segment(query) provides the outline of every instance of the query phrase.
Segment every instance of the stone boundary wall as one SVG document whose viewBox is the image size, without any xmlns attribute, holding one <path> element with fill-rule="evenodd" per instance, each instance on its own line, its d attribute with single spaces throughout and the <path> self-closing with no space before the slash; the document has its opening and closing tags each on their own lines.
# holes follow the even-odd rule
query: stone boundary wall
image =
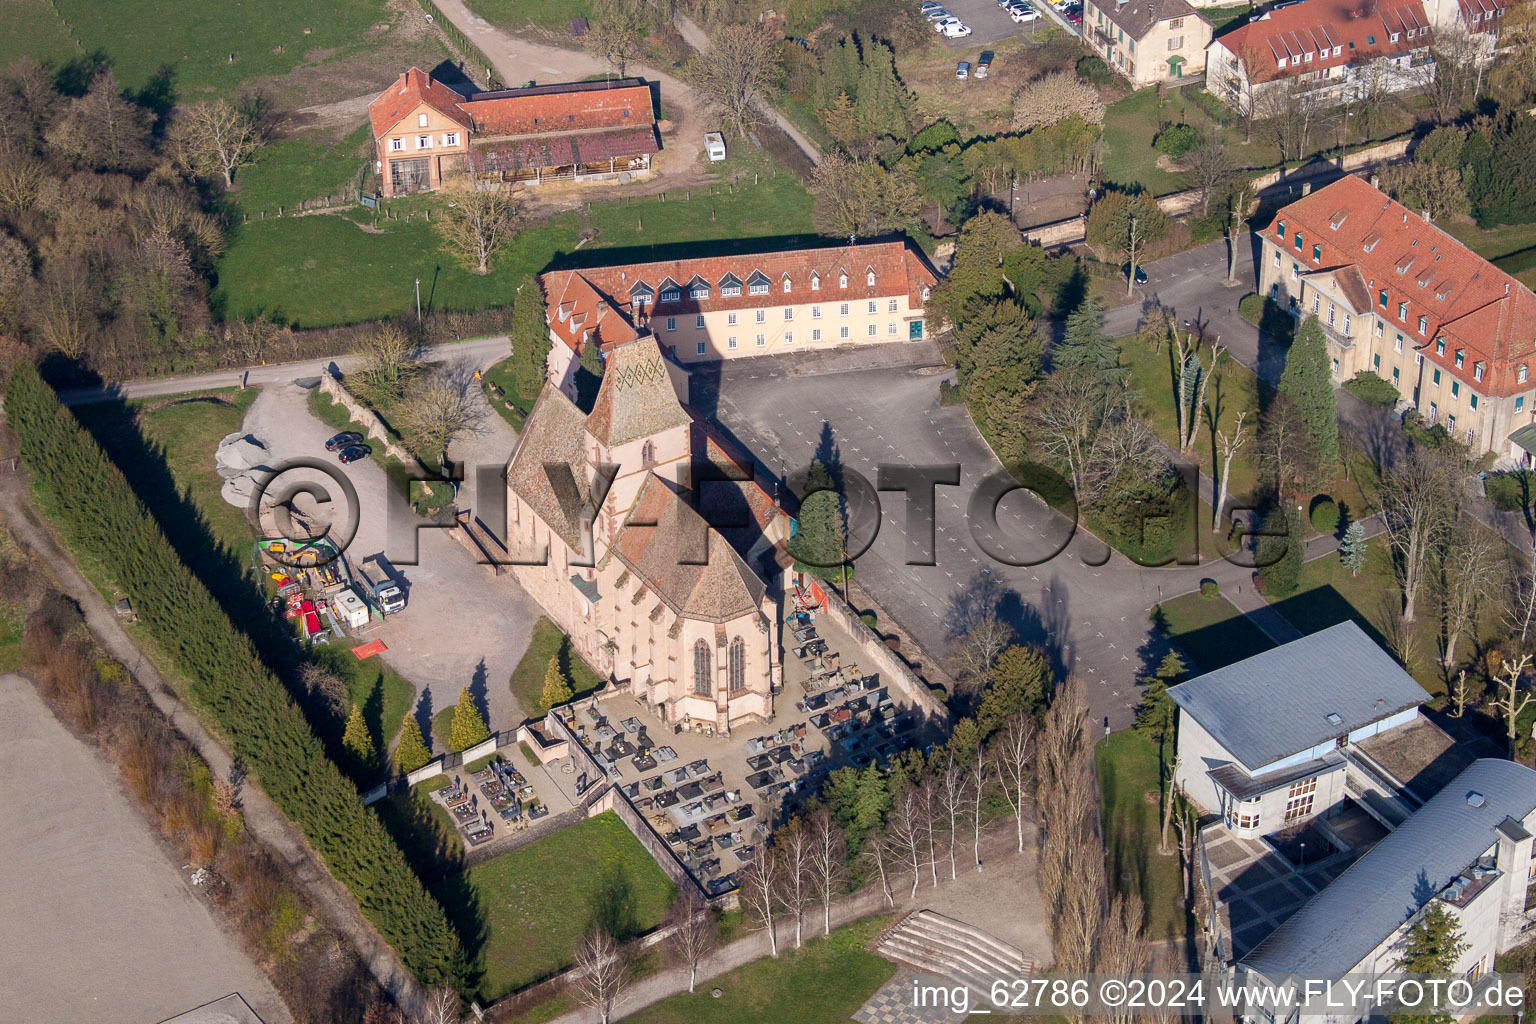
<svg viewBox="0 0 1536 1024">
<path fill-rule="evenodd" d="M 399 460 L 409 466 L 416 466 L 426 471 L 414 454 L 391 442 L 387 431 L 379 415 L 348 392 L 334 370 L 327 367 L 320 377 L 320 390 L 346 409 L 353 420 L 363 426 L 366 437 L 381 443 L 386 454 Z"/>
<path fill-rule="evenodd" d="M 1406 137 L 1390 140 L 1346 154 L 1343 161 L 1343 170 L 1349 172 L 1400 159 L 1410 154 L 1417 140 Z M 1086 220 L 1083 215 L 1039 226 L 1024 232 L 1026 239 L 1048 249 L 1084 241 Z M 1284 182 L 1300 182 L 1340 170 L 1337 162 L 1317 160 L 1297 168 L 1275 170 L 1251 179 L 1255 191 L 1262 191 Z M 1198 190 L 1190 190 L 1157 197 L 1159 208 L 1171 217 L 1189 213 L 1198 201 Z"/>
<path fill-rule="evenodd" d="M 822 586 L 828 601 L 824 613 L 830 615 L 842 629 L 846 630 L 857 645 L 856 654 L 860 668 L 868 672 L 867 665 L 873 665 L 883 683 L 892 684 L 928 715 L 931 721 L 946 725 L 950 718 L 948 710 L 934 695 L 927 686 L 859 617 L 838 592 L 829 586 Z M 855 658 L 845 657 L 844 662 L 853 662 Z"/>
</svg>

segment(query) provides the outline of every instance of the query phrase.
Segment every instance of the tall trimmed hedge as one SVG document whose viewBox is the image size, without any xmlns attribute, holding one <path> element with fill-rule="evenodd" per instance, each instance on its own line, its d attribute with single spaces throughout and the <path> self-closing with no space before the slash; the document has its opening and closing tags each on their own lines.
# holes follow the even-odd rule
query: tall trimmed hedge
<svg viewBox="0 0 1536 1024">
<path fill-rule="evenodd" d="M 246 762 L 268 796 L 303 830 L 334 876 L 349 888 L 364 914 L 424 985 L 458 981 L 464 970 L 463 952 L 442 908 L 425 889 L 376 815 L 363 805 L 353 784 L 340 773 L 281 683 L 258 658 L 254 647 L 177 555 L 157 523 L 117 467 L 29 364 L 11 374 L 4 407 L 29 468 L 52 497 L 72 546 L 97 558 L 112 574 L 161 648 L 191 685 L 191 700 L 213 717 L 234 752 Z"/>
</svg>

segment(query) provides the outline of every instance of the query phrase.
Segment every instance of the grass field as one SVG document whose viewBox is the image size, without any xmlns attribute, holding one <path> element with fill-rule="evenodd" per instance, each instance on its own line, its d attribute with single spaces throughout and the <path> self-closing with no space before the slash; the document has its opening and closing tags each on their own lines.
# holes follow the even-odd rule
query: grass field
<svg viewBox="0 0 1536 1024">
<path fill-rule="evenodd" d="M 542 701 L 544 680 L 549 660 L 557 655 L 572 682 L 575 696 L 580 696 L 602 686 L 602 680 L 570 649 L 569 638 L 548 618 L 540 617 L 533 628 L 528 648 L 511 675 L 509 684 L 513 694 L 527 714 L 536 717 L 547 711 Z"/>
<path fill-rule="evenodd" d="M 1180 869 L 1177 855 L 1164 856 L 1157 852 L 1161 823 L 1161 778 L 1156 747 L 1150 739 L 1134 730 L 1125 730 L 1106 737 L 1096 751 L 1110 883 L 1119 893 L 1140 895 L 1146 908 L 1146 936 L 1153 941 L 1181 937 L 1188 931 L 1188 915 L 1182 899 Z"/>
<path fill-rule="evenodd" d="M 1162 603 L 1153 611 L 1164 631 L 1192 663 L 1191 669 L 1200 672 L 1210 672 L 1272 648 L 1275 644 L 1238 609 L 1223 597 L 1207 598 L 1198 593 L 1191 593 Z"/>
<path fill-rule="evenodd" d="M 1358 576 L 1352 576 L 1337 557 L 1329 556 L 1310 561 L 1303 566 L 1297 593 L 1272 604 L 1303 633 L 1310 634 L 1343 621 L 1353 620 L 1382 647 L 1389 648 L 1383 624 L 1387 621 L 1390 607 L 1400 607 L 1400 591 L 1393 575 L 1391 550 L 1384 536 L 1368 540 L 1366 565 Z M 1439 614 L 1427 580 L 1418 601 L 1418 620 L 1414 626 L 1416 657 L 1409 667 L 1411 673 L 1430 693 L 1445 693 L 1446 683 L 1439 662 Z M 1485 601 L 1478 632 L 1485 645 L 1498 635 L 1498 616 L 1492 601 Z M 1458 661 L 1474 655 L 1474 644 L 1465 636 L 1458 645 Z"/>
<path fill-rule="evenodd" d="M 347 184 L 370 157 L 370 127 L 365 123 L 340 140 L 331 140 L 323 133 L 313 133 L 273 142 L 262 149 L 254 163 L 239 170 L 236 175 L 236 187 L 230 196 L 246 216 L 257 216 L 262 210 L 274 215 L 279 207 L 291 208 L 304 201 L 330 194 Z"/>
<path fill-rule="evenodd" d="M 731 251 L 749 244 L 740 240 L 761 239 L 766 247 L 814 243 L 816 237 L 810 198 L 793 174 L 765 175 L 761 184 L 693 190 L 689 202 L 680 195 L 592 204 L 590 212 L 565 213 L 527 226 L 494 261 L 492 274 L 481 276 L 464 269 L 440 248 L 438 233 L 423 215 L 430 209 L 441 215 L 441 197 L 414 197 L 392 201 L 390 209 L 402 219 L 379 221 L 380 234 L 364 232 L 351 217 L 363 218 L 367 210 L 344 216 L 270 217 L 239 226 L 219 266 L 213 307 L 226 317 L 247 318 L 263 313 L 298 327 L 324 326 L 405 314 L 415 310 L 415 281 L 420 280 L 423 305 L 434 310 L 469 310 L 509 304 L 515 288 L 524 275 L 545 270 L 557 257 L 568 263 L 626 262 Z M 573 257 L 576 242 L 584 235 L 592 239 Z"/>
<path fill-rule="evenodd" d="M 1108 107 L 1103 125 L 1105 146 L 1102 176 L 1106 182 L 1129 186 L 1139 185 L 1155 195 L 1178 191 L 1184 187 L 1182 173 L 1160 169 L 1157 164 L 1160 153 L 1152 147 L 1162 122 L 1183 120 L 1203 131 L 1214 122 L 1194 103 L 1180 102 L 1176 92 L 1160 103 L 1156 88 L 1148 88 L 1132 94 Z"/>
<path fill-rule="evenodd" d="M 4 22 L 7 30 L 0 37 L 0 65 L 26 54 L 40 61 L 64 62 L 99 49 L 109 58 L 123 87 L 140 90 L 162 71 L 168 72 L 177 101 L 194 100 L 207 93 L 228 93 L 251 78 L 281 75 L 300 65 L 370 45 L 371 27 L 392 20 L 384 0 L 333 0 L 320 10 L 306 0 L 279 0 L 191 5 L 165 0 L 142 0 L 131 5 L 100 0 L 6 0 Z M 68 25 L 80 42 L 77 47 L 64 26 Z"/>
<path fill-rule="evenodd" d="M 594 922 L 603 921 L 618 934 L 635 937 L 658 926 L 678 891 L 615 814 L 608 811 L 469 869 L 465 876 L 484 920 L 484 941 L 479 953 L 483 969 L 478 996 L 482 1004 L 539 980 L 568 966 L 575 941 Z"/>
<path fill-rule="evenodd" d="M 381 753 L 385 751 L 399 731 L 403 717 L 414 703 L 415 686 L 389 666 L 379 656 L 360 661 L 352 655 L 349 647 L 329 644 L 314 648 L 313 658 L 346 684 L 351 702 L 358 705 Z"/>
<path fill-rule="evenodd" d="M 779 1024 L 792 1019 L 797 1024 L 834 1024 L 845 1020 L 894 974 L 896 965 L 868 951 L 867 946 L 890 921 L 889 916 L 867 918 L 808 941 L 801 950 L 782 949 L 779 958 L 764 957 L 700 985 L 693 994 L 680 993 L 622 1019 L 630 1024 Z M 722 989 L 721 999 L 712 998 L 711 989 Z"/>
<path fill-rule="evenodd" d="M 1230 488 L 1233 495 L 1248 496 L 1257 488 L 1257 473 L 1249 454 L 1256 446 L 1252 440 L 1256 432 L 1261 404 L 1267 403 L 1269 389 L 1251 370 L 1226 356 L 1213 376 L 1206 394 L 1206 409 L 1202 411 L 1193 454 L 1201 469 L 1216 479 L 1217 454 L 1214 434 L 1219 429 L 1232 434 L 1239 413 L 1246 413 L 1245 434 L 1249 439 L 1233 464 Z M 1157 354 L 1133 336 L 1120 339 L 1122 365 L 1130 369 L 1131 384 L 1139 396 L 1139 408 L 1155 431 L 1168 445 L 1176 447 L 1177 429 L 1176 371 L 1174 350 L 1166 342 Z M 1201 359 L 1209 367 L 1210 348 L 1202 348 Z"/>
<path fill-rule="evenodd" d="M 177 494 L 187 496 L 218 546 L 243 561 L 249 553 L 253 535 L 242 510 L 228 504 L 219 495 L 223 483 L 214 466 L 214 455 L 219 439 L 240 429 L 246 411 L 257 396 L 258 390 L 223 389 L 192 394 L 122 403 L 100 403 L 78 407 L 74 413 L 105 447 L 138 488 L 145 475 L 169 473 L 167 485 Z M 176 529 L 175 522 L 166 522 L 167 531 Z M 167 510 L 155 507 L 158 516 Z"/>
<path fill-rule="evenodd" d="M 531 24 L 570 38 L 570 20 L 580 17 L 591 17 L 594 6 L 593 0 L 472 0 L 468 6 L 477 14 L 493 24 L 515 30 L 522 29 Z"/>
<path fill-rule="evenodd" d="M 482 383 L 488 403 L 510 424 L 515 431 L 521 432 L 527 416 L 531 411 L 536 398 L 526 398 L 519 394 L 514 377 L 511 356 L 484 370 Z M 488 386 L 493 383 L 501 389 L 501 394 L 493 394 Z"/>
</svg>

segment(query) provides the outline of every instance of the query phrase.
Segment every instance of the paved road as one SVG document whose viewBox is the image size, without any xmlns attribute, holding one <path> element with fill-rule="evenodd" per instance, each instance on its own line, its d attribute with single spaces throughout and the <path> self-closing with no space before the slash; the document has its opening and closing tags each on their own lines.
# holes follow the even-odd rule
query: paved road
<svg viewBox="0 0 1536 1024">
<path fill-rule="evenodd" d="M 1165 597 L 1195 589 L 1206 575 L 1235 591 L 1250 571 L 1224 562 L 1201 566 L 1141 569 L 1082 531 L 1073 536 L 1069 522 L 1017 491 L 998 505 L 998 530 L 973 532 L 966 508 L 982 480 L 1002 469 L 961 406 L 939 406 L 933 349 L 921 344 L 884 346 L 887 365 L 842 370 L 806 367 L 803 357 L 764 357 L 738 361 L 696 374 L 693 403 L 759 458 L 759 472 L 775 482 L 808 465 L 815 454 L 835 450 L 842 464 L 878 485 L 880 463 L 959 465 L 960 485 L 937 487 L 931 565 L 909 565 L 908 512 L 901 493 L 882 494 L 878 531 L 871 547 L 856 561 L 860 584 L 930 652 L 943 657 L 954 635 L 980 610 L 995 610 L 1024 640 L 1045 646 L 1060 669 L 1079 672 L 1088 682 L 1094 715 L 1120 727 L 1130 722 L 1137 695 L 1134 683 L 1145 659 L 1160 657 L 1161 649 L 1149 648 L 1149 608 Z M 1006 547 L 1020 560 L 1040 561 L 1039 565 L 1011 566 L 989 557 L 984 546 Z M 870 519 L 855 515 L 854 536 L 868 537 Z"/>
<path fill-rule="evenodd" d="M 316 377 L 326 365 L 345 371 L 362 364 L 363 356 L 353 354 L 329 358 L 317 358 L 278 364 L 265 364 L 245 369 L 230 369 L 201 374 L 129 382 L 105 388 L 68 389 L 60 393 L 61 400 L 70 406 L 110 400 L 148 398 L 221 388 L 289 383 L 298 378 Z M 505 336 L 491 337 L 443 344 L 427 348 L 422 355 L 426 362 L 445 362 L 451 359 L 466 360 L 481 370 L 507 357 L 510 351 L 510 340 Z"/>
<path fill-rule="evenodd" d="M 1242 243 L 1246 251 L 1239 256 L 1237 285 L 1225 284 L 1229 247 L 1224 238 L 1146 265 L 1147 282 L 1137 288 L 1140 301 L 1105 311 L 1105 329 L 1114 337 L 1133 333 L 1145 309 L 1155 303 L 1174 310 L 1180 318 L 1201 326 L 1207 338 L 1219 338 L 1234 359 L 1258 372 L 1265 379 L 1277 381 L 1283 366 L 1284 350 L 1261 340 L 1258 329 L 1241 318 L 1236 309 L 1240 298 L 1255 291 L 1255 237 L 1246 233 Z"/>
</svg>

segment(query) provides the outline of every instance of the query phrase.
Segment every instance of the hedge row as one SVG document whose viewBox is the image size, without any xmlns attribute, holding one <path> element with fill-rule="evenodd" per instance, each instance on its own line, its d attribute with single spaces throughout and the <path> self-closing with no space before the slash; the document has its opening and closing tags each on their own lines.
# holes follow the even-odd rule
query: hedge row
<svg viewBox="0 0 1536 1024">
<path fill-rule="evenodd" d="M 353 784 L 341 774 L 278 679 L 260 661 L 252 644 L 182 561 L 122 473 L 30 365 L 21 366 L 10 376 L 4 406 L 30 470 L 51 495 L 72 546 L 97 558 L 110 571 L 163 652 L 191 686 L 190 698 L 215 720 L 235 753 L 248 765 L 263 790 L 306 835 L 334 875 L 350 889 L 362 911 L 424 985 L 458 981 L 465 967 L 461 948 L 441 906 L 428 893 L 374 813 L 363 805 Z"/>
</svg>

